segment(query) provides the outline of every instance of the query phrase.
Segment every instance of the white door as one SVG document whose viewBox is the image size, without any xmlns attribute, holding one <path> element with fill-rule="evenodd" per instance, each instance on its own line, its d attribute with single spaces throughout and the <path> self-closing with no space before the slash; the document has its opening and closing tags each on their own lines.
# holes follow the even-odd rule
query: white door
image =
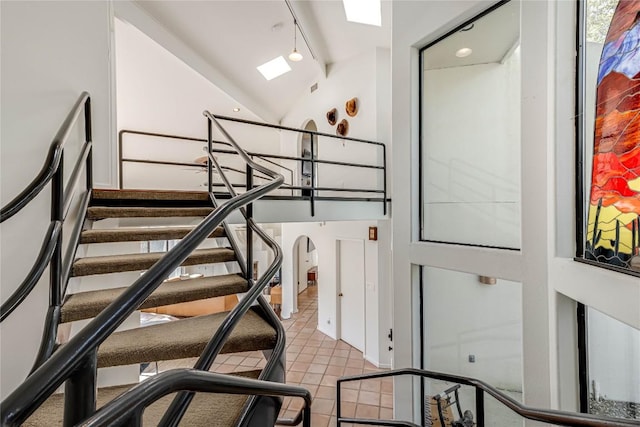
<svg viewBox="0 0 640 427">
<path fill-rule="evenodd" d="M 340 314 L 340 335 L 341 339 L 364 353 L 365 341 L 364 302 L 365 284 L 364 240 L 340 240 L 338 249 L 339 255 L 339 272 L 338 299 Z"/>
</svg>

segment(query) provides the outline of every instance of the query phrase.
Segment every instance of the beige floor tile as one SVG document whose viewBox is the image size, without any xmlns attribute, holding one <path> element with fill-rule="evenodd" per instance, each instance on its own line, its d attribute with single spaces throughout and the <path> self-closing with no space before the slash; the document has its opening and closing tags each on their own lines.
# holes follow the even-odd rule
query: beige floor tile
<svg viewBox="0 0 640 427">
<path fill-rule="evenodd" d="M 343 376 L 361 374 L 365 372 L 378 372 L 377 368 L 364 360 L 361 352 L 342 341 L 333 339 L 317 330 L 317 288 L 311 287 L 298 296 L 299 312 L 292 315 L 291 319 L 283 321 L 287 336 L 287 373 L 286 378 L 288 384 L 299 384 L 310 391 L 315 398 L 312 407 L 312 427 L 336 426 L 337 405 L 335 404 L 337 379 Z M 347 382 L 342 384 L 342 416 L 347 417 L 361 416 L 365 418 L 378 418 L 378 414 L 387 416 L 392 410 L 392 379 L 376 380 Z M 222 369 L 246 368 L 262 356 L 254 351 L 252 354 L 243 354 L 242 362 L 232 358 L 232 364 L 225 360 L 216 360 Z M 285 399 L 279 418 L 294 418 L 303 405 L 302 399 Z M 262 357 L 261 364 L 266 363 Z"/>
</svg>

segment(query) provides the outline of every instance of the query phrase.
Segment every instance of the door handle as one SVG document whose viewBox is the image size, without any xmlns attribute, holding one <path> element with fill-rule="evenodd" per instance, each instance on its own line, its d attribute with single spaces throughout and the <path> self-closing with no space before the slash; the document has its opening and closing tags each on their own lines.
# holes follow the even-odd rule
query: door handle
<svg viewBox="0 0 640 427">
<path fill-rule="evenodd" d="M 343 295 L 343 293 L 339 293 L 338 296 L 342 297 Z"/>
</svg>

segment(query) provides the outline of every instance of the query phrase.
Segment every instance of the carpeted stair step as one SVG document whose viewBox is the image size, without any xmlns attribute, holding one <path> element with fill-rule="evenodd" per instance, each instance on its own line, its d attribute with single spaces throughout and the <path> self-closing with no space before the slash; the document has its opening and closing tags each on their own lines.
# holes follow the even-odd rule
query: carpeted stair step
<svg viewBox="0 0 640 427">
<path fill-rule="evenodd" d="M 87 209 L 87 219 L 92 220 L 99 220 L 111 218 L 154 218 L 193 217 L 204 217 L 210 214 L 215 209 L 212 207 L 142 207 L 136 206 L 130 207 L 92 206 Z"/>
<path fill-rule="evenodd" d="M 204 393 L 196 393 L 194 398 L 180 424 L 186 427 L 228 427 L 236 425 L 242 409 L 246 402 L 247 396 L 239 395 Z M 63 394 L 54 394 L 22 425 L 26 427 L 49 427 L 62 426 L 64 401 Z M 143 425 L 149 427 L 159 425 L 160 421 L 176 394 L 171 394 L 160 399 L 145 409 L 143 416 Z M 98 389 L 97 398 L 97 407 L 98 409 L 135 385 L 122 385 L 124 386 L 107 387 Z M 259 369 L 253 371 L 241 372 L 230 374 L 231 375 L 257 379 L 260 373 Z"/>
<path fill-rule="evenodd" d="M 126 365 L 155 361 L 179 359 L 199 356 L 207 343 L 229 313 L 224 312 L 215 314 L 182 319 L 157 325 L 132 329 L 114 333 L 98 348 L 98 367 L 104 367 Z M 272 349 L 276 342 L 276 330 L 251 308 L 237 324 L 226 341 L 220 353 L 230 353 Z"/>
<path fill-rule="evenodd" d="M 116 189 L 92 189 L 92 196 L 93 200 L 151 200 L 180 201 L 199 201 L 210 202 L 210 197 L 208 192 L 198 191 L 178 191 L 156 190 Z"/>
<path fill-rule="evenodd" d="M 80 258 L 75 261 L 72 268 L 72 277 L 130 271 L 146 270 L 156 263 L 161 257 L 165 255 L 165 252 L 157 252 L 155 253 L 142 253 L 104 256 Z M 197 249 L 180 265 L 184 266 L 227 262 L 236 260 L 235 254 L 233 250 L 228 248 L 212 248 L 208 249 Z"/>
<path fill-rule="evenodd" d="M 246 279 L 237 274 L 224 275 L 166 282 L 160 285 L 154 292 L 139 308 L 143 309 L 204 299 L 247 292 L 249 288 Z M 125 291 L 127 287 L 122 287 L 72 294 L 68 296 L 61 310 L 61 323 L 70 322 L 94 317 Z"/>
<path fill-rule="evenodd" d="M 134 228 L 104 229 L 98 229 L 86 230 L 81 233 L 80 244 L 143 241 L 166 240 L 174 240 L 181 239 L 189 233 L 195 227 L 138 227 Z M 223 227 L 217 227 L 209 237 L 211 238 L 224 237 L 225 233 Z"/>
</svg>

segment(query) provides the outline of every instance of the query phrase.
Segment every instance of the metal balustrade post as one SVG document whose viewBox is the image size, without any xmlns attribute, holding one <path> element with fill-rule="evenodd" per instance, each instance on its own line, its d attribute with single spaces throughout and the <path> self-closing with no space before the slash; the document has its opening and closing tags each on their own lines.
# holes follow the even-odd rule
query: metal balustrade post
<svg viewBox="0 0 640 427">
<path fill-rule="evenodd" d="M 485 425 L 484 414 L 485 416 L 484 405 L 484 391 L 479 388 L 475 388 L 476 410 L 476 427 L 484 427 Z"/>
<path fill-rule="evenodd" d="M 383 215 L 387 215 L 387 200 L 386 202 L 387 196 L 387 172 L 386 163 L 387 165 L 386 158 L 386 146 L 384 145 L 382 146 L 383 154 Z"/>
<path fill-rule="evenodd" d="M 254 277 L 253 256 L 253 230 L 250 225 L 250 220 L 253 219 L 253 203 L 246 204 L 246 245 L 247 279 L 252 281 Z M 246 191 L 250 191 L 253 187 L 253 168 L 247 163 L 246 170 Z"/>
<path fill-rule="evenodd" d="M 311 145 L 311 194 L 310 198 L 311 212 L 311 217 L 315 216 L 315 193 L 316 184 L 315 155 L 315 150 L 316 152 L 315 145 L 316 141 L 315 140 L 315 134 L 311 133 L 310 143 Z"/>
<path fill-rule="evenodd" d="M 311 409 L 310 407 L 306 407 L 303 411 L 303 427 L 312 427 L 311 422 Z"/>
<path fill-rule="evenodd" d="M 341 427 L 342 423 L 340 419 L 342 415 L 341 410 L 341 383 L 339 380 L 336 385 L 336 409 L 337 427 Z"/>
<path fill-rule="evenodd" d="M 207 150 L 208 154 L 207 159 L 207 165 L 208 187 L 208 192 L 212 194 L 213 184 L 213 175 L 212 177 L 213 170 L 212 163 L 208 156 L 212 154 L 213 145 L 212 134 L 212 123 L 211 119 L 207 119 L 207 132 L 208 136 L 207 145 Z"/>
<path fill-rule="evenodd" d="M 84 111 L 85 125 L 85 142 L 92 142 L 92 129 L 91 102 L 89 97 L 85 103 Z M 86 168 L 85 172 L 86 176 L 86 182 L 87 190 L 91 190 L 93 187 L 93 150 L 91 146 L 86 162 Z"/>
<path fill-rule="evenodd" d="M 95 413 L 96 409 L 97 385 L 97 350 L 94 350 L 81 362 L 74 372 L 67 380 L 65 384 L 64 417 L 63 426 L 68 427 L 75 426 Z"/>
<path fill-rule="evenodd" d="M 61 292 L 62 288 L 62 240 L 63 233 L 61 228 L 56 241 L 56 245 L 50 263 L 50 306 L 61 306 L 62 298 Z M 60 221 L 62 224 L 64 213 L 64 179 L 63 175 L 64 167 L 64 150 L 61 156 L 58 170 L 54 173 L 51 183 L 51 221 Z"/>
</svg>

